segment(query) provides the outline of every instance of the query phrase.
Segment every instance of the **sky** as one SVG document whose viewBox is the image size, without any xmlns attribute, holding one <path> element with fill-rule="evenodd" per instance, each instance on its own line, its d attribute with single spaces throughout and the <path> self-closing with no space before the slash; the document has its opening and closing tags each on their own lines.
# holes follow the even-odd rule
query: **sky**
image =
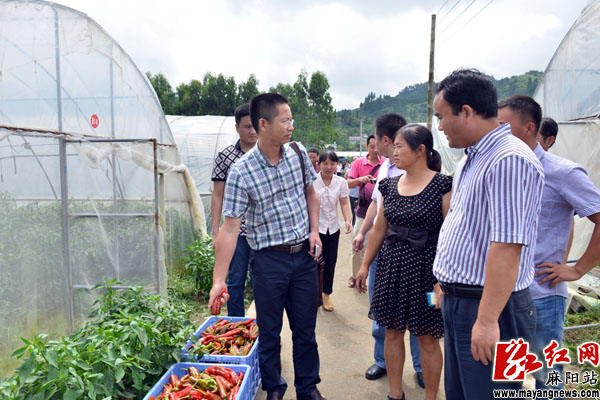
<svg viewBox="0 0 600 400">
<path fill-rule="evenodd" d="M 259 81 L 259 90 L 265 91 L 280 82 L 292 84 L 303 69 L 310 74 L 318 70 L 324 72 L 329 80 L 333 106 L 337 109 L 356 108 L 369 92 L 394 96 L 406 86 L 428 80 L 431 26 L 431 15 L 436 14 L 435 80 L 439 80 L 458 67 L 474 67 L 499 79 L 533 70 L 544 70 L 562 39 L 589 1 L 583 0 L 350 0 L 343 1 L 291 0 L 60 0 L 59 3 L 86 13 L 106 30 L 134 60 L 142 72 L 163 73 L 174 88 L 181 83 L 201 78 L 207 72 L 233 76 L 238 84 L 254 73 Z"/>
</svg>

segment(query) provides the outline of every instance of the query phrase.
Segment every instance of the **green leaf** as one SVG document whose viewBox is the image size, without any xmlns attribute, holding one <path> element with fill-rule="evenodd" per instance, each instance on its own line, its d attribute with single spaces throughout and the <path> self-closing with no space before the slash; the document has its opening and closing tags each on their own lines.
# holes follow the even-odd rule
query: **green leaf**
<svg viewBox="0 0 600 400">
<path fill-rule="evenodd" d="M 83 394 L 83 390 L 78 390 L 76 391 L 69 388 L 69 389 L 66 390 L 63 396 L 63 400 L 78 400 Z"/>
<path fill-rule="evenodd" d="M 18 370 L 18 375 L 21 382 L 24 382 L 30 375 L 34 368 L 34 356 L 30 355 L 21 366 Z"/>
<path fill-rule="evenodd" d="M 16 350 L 11 354 L 11 358 L 21 358 L 27 351 L 29 347 L 27 345 Z"/>
<path fill-rule="evenodd" d="M 51 366 L 58 367 L 57 360 L 58 357 L 56 351 L 52 349 L 48 349 L 45 354 L 45 357 L 47 361 Z"/>
<path fill-rule="evenodd" d="M 87 393 L 89 398 L 93 400 L 97 399 L 96 398 L 96 391 L 93 382 L 88 380 L 86 383 L 88 393 Z"/>
<path fill-rule="evenodd" d="M 121 382 L 125 374 L 124 368 L 122 366 L 118 366 L 115 371 L 115 382 Z"/>
</svg>

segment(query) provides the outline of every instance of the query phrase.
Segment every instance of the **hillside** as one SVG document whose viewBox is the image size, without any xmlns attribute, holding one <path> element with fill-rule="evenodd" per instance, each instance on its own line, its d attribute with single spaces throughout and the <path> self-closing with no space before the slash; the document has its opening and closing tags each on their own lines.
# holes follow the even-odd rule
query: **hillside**
<svg viewBox="0 0 600 400">
<path fill-rule="evenodd" d="M 404 87 L 396 96 L 384 95 L 377 95 L 373 92 L 368 94 L 358 108 L 350 110 L 343 110 L 337 111 L 337 118 L 334 126 L 339 134 L 337 142 L 341 148 L 355 150 L 355 145 L 351 146 L 348 140 L 348 136 L 358 136 L 360 131 L 360 120 L 363 119 L 363 134 L 374 132 L 374 119 L 379 115 L 392 112 L 397 112 L 405 116 L 409 122 L 425 122 L 427 114 L 427 96 L 428 84 L 425 82 Z M 543 73 L 539 71 L 530 71 L 521 75 L 503 78 L 499 80 L 492 78 L 498 92 L 498 100 L 513 94 L 533 95 L 536 87 Z"/>
</svg>

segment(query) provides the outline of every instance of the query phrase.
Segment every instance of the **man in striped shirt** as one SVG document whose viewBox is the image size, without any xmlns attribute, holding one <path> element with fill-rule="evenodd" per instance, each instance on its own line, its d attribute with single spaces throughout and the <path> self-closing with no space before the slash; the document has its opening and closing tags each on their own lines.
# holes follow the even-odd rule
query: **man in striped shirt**
<svg viewBox="0 0 600 400">
<path fill-rule="evenodd" d="M 434 111 L 439 120 L 439 128 L 447 137 L 451 148 L 465 148 L 466 155 L 457 166 L 450 208 L 440 232 L 436 257 L 433 269 L 442 289 L 441 298 L 445 329 L 445 387 L 447 399 L 492 399 L 494 388 L 519 388 L 521 384 L 492 381 L 492 361 L 495 343 L 521 337 L 530 342 L 536 320 L 534 306 L 528 288 L 533 278 L 533 258 L 544 179 L 543 169 L 538 159 L 524 143 L 511 135 L 510 125 L 499 125 L 497 117 L 497 97 L 494 85 L 488 77 L 476 70 L 456 70 L 437 86 L 434 102 Z"/>
</svg>

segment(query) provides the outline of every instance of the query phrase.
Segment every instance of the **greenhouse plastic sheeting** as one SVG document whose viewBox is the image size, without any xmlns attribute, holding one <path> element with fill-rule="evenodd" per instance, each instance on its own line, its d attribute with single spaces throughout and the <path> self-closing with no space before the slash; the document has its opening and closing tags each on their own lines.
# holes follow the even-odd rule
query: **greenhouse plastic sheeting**
<svg viewBox="0 0 600 400">
<path fill-rule="evenodd" d="M 2 0 L 0 4 L 0 178 L 0 353 L 0 376 L 6 375 L 18 364 L 8 356 L 22 344 L 19 338 L 46 333 L 52 337 L 68 334 L 86 319 L 89 305 L 96 299 L 89 288 L 113 279 L 125 286 L 141 286 L 166 294 L 166 268 L 178 265 L 185 249 L 193 239 L 195 230 L 205 231 L 203 211 L 191 175 L 181 161 L 167 122 L 151 85 L 120 46 L 96 23 L 83 13 L 48 2 Z"/>
<path fill-rule="evenodd" d="M 544 115 L 559 121 L 563 121 L 600 114 L 600 63 L 599 59 L 600 51 L 600 1 L 595 0 L 590 2 L 584 9 L 562 41 L 548 65 L 539 84 L 534 97 L 543 107 Z"/>
<path fill-rule="evenodd" d="M 166 117 L 178 147 L 182 161 L 189 169 L 201 198 L 206 215 L 207 223 L 209 230 L 211 225 L 210 198 L 213 188 L 211 178 L 214 160 L 219 152 L 229 145 L 235 144 L 239 137 L 235 128 L 235 118 L 222 116 L 177 116 L 167 115 Z"/>
</svg>

